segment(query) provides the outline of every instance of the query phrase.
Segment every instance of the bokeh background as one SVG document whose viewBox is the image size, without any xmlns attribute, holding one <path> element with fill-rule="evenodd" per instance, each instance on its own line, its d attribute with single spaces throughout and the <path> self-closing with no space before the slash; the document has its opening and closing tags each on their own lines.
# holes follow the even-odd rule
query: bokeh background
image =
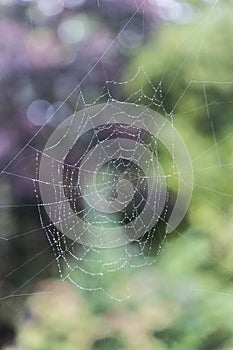
<svg viewBox="0 0 233 350">
<path fill-rule="evenodd" d="M 0 348 L 6 350 L 78 350 L 124 349 L 167 350 L 233 350 L 233 202 L 233 140 L 232 104 L 233 100 L 233 3 L 229 1 L 193 0 L 98 0 L 0 0 L 0 260 Z M 105 278 L 107 288 L 117 295 L 126 289 L 129 297 L 120 301 L 101 292 L 88 291 L 61 280 L 54 256 L 40 223 L 33 182 L 36 176 L 36 149 L 41 149 L 54 128 L 76 110 L 78 97 L 81 91 L 86 103 L 93 103 L 103 94 L 102 103 L 107 97 L 103 92 L 107 81 L 120 82 L 125 84 L 110 84 L 108 93 L 120 100 L 130 99 L 147 105 L 157 88 L 156 106 L 162 101 L 162 112 L 174 116 L 174 124 L 186 143 L 193 161 L 194 177 L 193 199 L 185 220 L 177 230 L 168 236 L 162 250 L 158 249 L 155 235 L 154 250 L 155 263 L 132 269 L 126 268 Z M 83 282 L 91 277 L 84 274 Z M 24 147 L 36 133 L 31 143 Z M 138 267 L 141 258 L 138 253 Z M 77 268 L 77 280 L 80 273 Z"/>
</svg>

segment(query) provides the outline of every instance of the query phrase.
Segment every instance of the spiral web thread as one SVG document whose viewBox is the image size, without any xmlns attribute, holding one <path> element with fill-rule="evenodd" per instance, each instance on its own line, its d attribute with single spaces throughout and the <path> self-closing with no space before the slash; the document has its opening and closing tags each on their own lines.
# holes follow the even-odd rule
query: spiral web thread
<svg viewBox="0 0 233 350">
<path fill-rule="evenodd" d="M 161 250 L 167 235 L 165 231 L 162 233 L 160 228 L 156 224 L 149 232 L 144 222 L 144 235 L 121 247 L 103 249 L 82 244 L 82 236 L 86 233 L 75 230 L 75 240 L 70 240 L 67 236 L 67 232 L 59 232 L 56 226 L 56 222 L 47 222 L 42 206 L 47 205 L 47 214 L 55 209 L 57 220 L 61 220 L 60 210 L 62 210 L 61 191 L 67 191 L 71 198 L 73 194 L 72 189 L 76 187 L 69 184 L 57 184 L 54 179 L 54 174 L 51 174 L 51 182 L 47 184 L 53 188 L 56 203 L 41 203 L 38 185 L 40 181 L 39 170 L 41 152 L 37 152 L 36 163 L 37 179 L 34 183 L 41 225 L 46 233 L 48 241 L 53 250 L 60 276 L 62 280 L 69 280 L 80 289 L 92 291 L 99 290 L 109 294 L 105 289 L 105 274 L 114 274 L 124 269 L 124 271 L 152 264 Z M 79 93 L 77 105 L 69 127 L 71 128 L 76 111 L 83 110 L 83 117 L 85 121 L 85 108 L 95 106 L 104 101 L 108 104 L 117 101 L 114 97 L 113 92 L 115 87 L 119 89 L 139 78 L 142 73 L 154 91 L 152 96 L 147 96 L 141 87 L 119 104 L 128 104 L 139 105 L 142 100 L 147 102 L 147 107 L 161 112 L 173 124 L 173 116 L 166 113 L 162 100 L 162 84 L 160 83 L 156 89 L 153 85 L 143 67 L 141 65 L 133 78 L 125 82 L 107 81 L 100 95 L 92 103 L 87 103 L 81 89 Z M 107 164 L 106 168 L 100 172 L 100 194 L 110 200 L 116 189 L 116 183 L 119 179 L 119 168 L 127 167 L 126 172 L 130 173 L 130 168 L 135 163 L 136 149 L 131 158 L 126 165 L 122 159 L 113 157 L 113 161 Z M 52 158 L 53 172 L 65 173 L 68 180 L 73 169 L 71 165 Z M 169 186 L 169 179 L 177 176 L 174 155 L 170 153 L 170 171 L 164 175 Z M 142 183 L 147 180 L 147 174 L 141 175 L 139 167 L 134 166 L 133 175 L 140 187 L 146 185 Z M 156 138 L 157 134 L 145 145 L 150 149 L 152 156 L 151 162 L 154 156 L 157 160 L 158 154 Z M 163 211 L 159 219 L 161 223 L 165 223 L 165 219 L 168 210 L 169 192 L 167 192 Z M 111 128 L 112 119 L 109 124 L 105 125 L 94 133 L 99 147 L 103 147 L 97 134 Z M 114 226 L 115 222 L 103 214 L 100 225 L 110 225 Z M 83 215 L 83 219 L 90 214 L 82 209 L 74 209 L 72 216 Z M 138 209 L 144 198 L 140 198 L 138 203 L 132 202 L 134 207 L 132 215 L 139 216 Z M 116 219 L 118 224 L 124 225 L 123 221 L 132 219 L 125 214 L 124 218 Z M 113 142 L 118 143 L 119 150 L 122 147 L 117 136 Z M 153 213 L 156 214 L 158 203 L 154 203 Z M 88 157 L 89 145 L 82 158 Z M 114 130 L 108 133 L 109 140 L 113 136 Z M 99 218 L 94 215 L 93 222 L 98 223 Z M 139 137 L 142 130 L 138 130 L 134 136 Z M 78 193 L 75 200 L 79 201 L 82 194 Z M 91 197 L 97 195 L 92 189 Z M 68 172 L 63 171 L 67 166 Z M 66 227 L 65 221 L 62 226 Z M 153 162 L 154 167 L 158 166 Z M 114 295 L 109 296 L 115 299 Z M 130 125 L 128 131 L 130 135 Z M 132 125 L 134 120 L 132 116 Z"/>
</svg>

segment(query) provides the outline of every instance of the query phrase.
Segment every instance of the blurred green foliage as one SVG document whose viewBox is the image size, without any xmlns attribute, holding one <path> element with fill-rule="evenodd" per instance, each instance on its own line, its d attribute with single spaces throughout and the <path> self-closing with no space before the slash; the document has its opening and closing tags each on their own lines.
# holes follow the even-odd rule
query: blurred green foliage
<svg viewBox="0 0 233 350">
<path fill-rule="evenodd" d="M 87 350 L 121 349 L 130 350 L 233 350 L 233 246 L 232 195 L 233 191 L 232 172 L 233 155 L 232 138 L 232 108 L 233 36 L 232 5 L 229 4 L 213 13 L 204 14 L 198 22 L 184 25 L 170 24 L 164 25 L 158 34 L 147 43 L 143 51 L 143 66 L 153 85 L 157 87 L 162 80 L 163 100 L 166 111 L 174 113 L 174 124 L 184 139 L 189 149 L 193 162 L 195 178 L 193 198 L 188 215 L 188 227 L 185 232 L 175 232 L 169 236 L 165 245 L 155 264 L 106 278 L 107 289 L 116 290 L 130 295 L 129 299 L 118 302 L 99 292 L 88 293 L 68 284 L 53 280 L 39 283 L 37 290 L 40 294 L 29 297 L 26 307 L 26 312 L 19 325 L 16 344 L 3 350 Z M 141 87 L 146 95 L 152 96 L 153 91 L 143 73 L 137 80 L 127 84 L 129 94 Z M 126 75 L 125 79 L 134 74 L 141 62 L 141 53 L 132 63 Z"/>
</svg>

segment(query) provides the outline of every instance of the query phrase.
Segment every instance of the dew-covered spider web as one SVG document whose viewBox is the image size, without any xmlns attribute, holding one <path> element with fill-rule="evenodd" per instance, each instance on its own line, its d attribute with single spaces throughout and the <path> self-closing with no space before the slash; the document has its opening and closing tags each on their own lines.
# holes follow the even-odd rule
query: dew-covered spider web
<svg viewBox="0 0 233 350">
<path fill-rule="evenodd" d="M 159 144 L 161 135 L 167 127 L 167 119 L 170 126 L 170 135 L 174 139 L 172 115 L 167 115 L 161 101 L 162 92 L 160 84 L 156 89 L 152 84 L 154 93 L 152 97 L 147 97 L 141 88 L 124 101 L 120 101 L 114 98 L 112 86 L 125 85 L 129 82 L 107 81 L 102 93 L 93 103 L 87 104 L 81 90 L 79 96 L 76 112 L 62 124 L 58 136 L 53 135 L 51 142 L 45 146 L 43 153 L 37 152 L 37 178 L 34 182 L 41 224 L 45 231 L 49 242 L 54 252 L 60 275 L 63 280 L 68 279 L 81 289 L 105 291 L 105 275 L 150 264 L 155 261 L 167 237 L 166 225 L 169 215 L 169 192 L 163 187 L 176 184 L 177 171 L 173 147 L 175 140 L 169 140 L 171 155 Z M 146 114 L 138 103 L 146 97 L 149 102 L 147 106 L 157 110 L 161 109 L 165 115 L 164 120 L 156 122 L 150 114 Z M 164 174 L 158 160 L 159 154 L 163 151 L 168 173 Z M 141 66 L 131 82 L 143 75 L 151 82 Z M 52 222 L 45 220 L 44 206 L 49 217 L 53 218 Z M 41 193 L 43 193 L 44 201 L 40 203 Z M 156 132 L 150 132 L 155 126 Z M 71 135 L 74 129 L 76 134 Z M 75 140 L 74 146 L 71 140 Z"/>
<path fill-rule="evenodd" d="M 19 264 L 4 276 L 3 283 L 15 276 L 18 286 L 13 288 L 3 299 L 32 293 L 30 286 L 45 270 L 55 266 L 61 279 L 68 280 L 83 291 L 101 291 L 118 301 L 130 296 L 126 282 L 124 292 L 114 293 L 118 274 L 123 273 L 126 277 L 140 268 L 154 264 L 167 240 L 173 234 L 182 236 L 182 225 L 188 225 L 186 215 L 191 200 L 192 186 L 204 203 L 208 202 L 210 215 L 215 209 L 229 222 L 227 236 L 232 232 L 232 218 L 229 210 L 224 213 L 224 200 L 232 201 L 233 194 L 227 192 L 227 185 L 219 186 L 215 174 L 225 169 L 227 173 L 232 172 L 232 122 L 228 122 L 229 127 L 217 135 L 211 109 L 232 105 L 232 81 L 217 75 L 217 80 L 210 80 L 203 70 L 196 73 L 205 45 L 205 34 L 215 13 L 221 13 L 221 1 L 209 2 L 208 11 L 194 29 L 176 43 L 168 61 L 163 64 L 158 80 L 154 81 L 154 73 L 144 53 L 144 39 L 145 17 L 141 22 L 140 35 L 136 37 L 140 58 L 123 78 L 106 79 L 98 91 L 93 92 L 93 99 L 87 91 L 92 89 L 89 77 L 100 64 L 105 75 L 104 62 L 117 43 L 128 42 L 128 27 L 144 9 L 145 1 L 135 1 L 138 7 L 108 46 L 83 77 L 54 109 L 50 109 L 43 123 L 37 127 L 35 134 L 14 154 L 1 171 L 1 181 L 9 185 L 13 177 L 28 182 L 36 202 L 27 204 L 12 203 L 9 187 L 4 187 L 8 197 L 7 201 L 1 203 L 1 209 L 4 213 L 4 232 L 0 233 L 1 245 L 9 244 L 22 239 L 28 242 L 28 258 L 24 260 L 24 251 Z M 6 211 L 18 210 L 25 212 L 29 206 L 36 213 L 38 221 L 35 226 L 26 223 L 27 230 L 19 233 Z M 200 109 L 203 111 L 201 120 L 196 120 L 197 126 L 206 130 L 209 138 L 206 142 L 191 140 L 188 117 Z M 155 1 L 163 19 L 184 23 L 187 18 L 166 12 L 166 6 Z M 192 68 L 184 77 L 180 95 L 174 93 L 179 75 L 190 59 Z M 33 236 L 45 235 L 48 245 L 38 250 L 33 243 Z M 179 48 L 184 46 L 187 54 L 174 69 L 171 77 L 167 73 L 180 54 Z M 189 103 L 190 90 L 197 94 L 201 91 L 202 103 Z M 20 274 L 29 263 L 35 273 L 20 280 Z M 192 41 L 192 34 L 197 32 L 204 36 L 200 40 Z M 197 144 L 197 149 L 189 155 L 189 145 Z M 52 259 L 43 261 L 43 255 L 52 252 Z M 99 0 L 96 7 L 112 6 Z M 208 93 L 216 90 L 215 98 L 210 101 Z M 197 209 L 194 204 L 191 220 L 195 220 Z M 184 136 L 180 130 L 182 120 L 185 124 Z M 223 154 L 223 144 L 229 149 L 228 155 Z M 211 264 L 215 257 L 203 256 Z M 198 180 L 192 178 L 192 166 Z M 33 159 L 33 169 L 26 164 Z M 210 171 L 216 172 L 209 181 Z M 195 15 L 188 11 L 188 19 Z M 224 267 L 218 274 L 225 274 Z M 192 9 L 187 5 L 184 9 Z"/>
</svg>

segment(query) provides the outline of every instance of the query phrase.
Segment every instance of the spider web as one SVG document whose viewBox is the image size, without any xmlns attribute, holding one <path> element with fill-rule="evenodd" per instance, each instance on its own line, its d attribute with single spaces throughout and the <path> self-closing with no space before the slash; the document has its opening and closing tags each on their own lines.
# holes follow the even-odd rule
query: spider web
<svg viewBox="0 0 233 350">
<path fill-rule="evenodd" d="M 163 213 L 160 215 L 161 227 L 157 225 L 143 235 L 129 244 L 112 249 L 104 249 L 85 245 L 76 240 L 71 240 L 67 237 L 66 232 L 60 232 L 56 226 L 56 222 L 50 223 L 44 209 L 44 203 L 41 202 L 39 186 L 40 181 L 39 170 L 41 156 L 47 154 L 34 144 L 33 140 L 42 132 L 45 124 L 37 132 L 34 138 L 25 145 L 1 172 L 1 176 L 22 176 L 14 170 L 20 161 L 20 154 L 25 161 L 26 159 L 25 151 L 29 148 L 36 152 L 34 174 L 27 177 L 33 183 L 37 204 L 32 204 L 38 211 L 41 225 L 49 243 L 49 249 L 53 249 L 54 259 L 42 269 L 46 269 L 55 261 L 58 267 L 59 274 L 62 280 L 69 280 L 80 289 L 92 291 L 102 291 L 109 295 L 116 300 L 121 300 L 105 287 L 105 276 L 111 274 L 115 276 L 120 271 L 127 271 L 147 265 L 153 264 L 160 252 L 167 237 L 163 224 L 167 222 L 171 192 L 167 194 Z M 211 82 L 203 80 L 198 81 L 191 78 L 190 82 L 185 88 L 181 96 L 177 96 L 177 101 L 171 112 L 167 111 L 163 102 L 174 82 L 170 84 L 168 91 L 163 92 L 162 86 L 166 71 L 157 86 L 153 84 L 143 66 L 143 56 L 142 62 L 137 71 L 131 79 L 124 81 L 106 80 L 102 90 L 93 101 L 86 101 L 85 93 L 81 86 L 91 72 L 96 68 L 95 64 L 88 73 L 69 95 L 64 103 L 76 94 L 77 104 L 72 118 L 75 118 L 76 113 L 90 107 L 103 103 L 107 104 L 116 101 L 122 103 L 129 103 L 135 106 L 143 103 L 149 108 L 158 111 L 174 125 L 174 113 L 179 103 L 188 93 L 190 87 L 196 84 L 203 87 L 204 105 L 206 109 L 207 118 L 210 124 L 213 144 L 197 158 L 193 160 L 194 164 L 210 150 L 215 148 L 218 163 L 205 168 L 231 167 L 232 163 L 221 164 L 218 145 L 225 140 L 232 137 L 232 132 L 217 141 L 209 110 L 210 104 L 208 100 L 208 83 L 228 85 L 233 82 L 219 81 Z M 129 161 L 125 162 L 118 156 L 108 163 L 100 174 L 99 183 L 99 190 L 103 196 L 111 201 L 115 194 L 116 184 L 122 174 L 122 168 L 127 169 L 137 179 L 136 184 L 145 190 L 145 176 L 142 176 L 141 170 Z M 75 193 L 74 213 L 85 216 L 90 215 L 92 220 L 101 225 L 123 224 L 134 215 L 138 215 L 140 208 L 140 204 L 143 200 L 143 191 L 139 192 L 139 198 L 137 203 L 133 203 L 134 210 L 130 214 L 126 213 L 124 218 L 109 219 L 107 216 L 97 217 L 95 213 L 86 212 L 78 203 L 80 192 Z M 56 202 L 50 204 L 48 210 L 52 210 L 56 206 L 58 221 L 62 207 L 60 202 L 61 192 L 66 186 L 69 194 L 77 187 L 69 184 L 60 188 L 53 180 L 55 173 L 72 170 L 72 165 L 66 160 L 62 163 L 53 158 L 54 174 L 51 174 L 51 181 L 47 184 L 53 188 L 56 198 Z M 148 96 L 141 86 L 124 99 L 119 98 L 119 90 L 124 92 L 125 87 L 138 80 L 139 82 L 143 75 L 154 94 Z M 174 154 L 170 154 L 170 160 L 164 165 L 167 171 L 165 177 L 168 182 L 168 188 L 177 189 L 177 182 L 173 180 L 177 175 Z M 2 241 L 10 241 L 31 235 L 38 230 L 34 229 L 27 232 L 14 235 L 1 237 Z M 39 275 L 40 270 L 5 298 L 26 294 L 18 294 L 24 287 Z M 24 262 L 9 274 L 13 274 L 27 264 L 33 264 L 34 259 L 44 252 L 35 252 L 31 259 Z M 160 147 L 153 138 L 146 146 L 153 149 L 154 155 L 158 156 Z M 233 196 L 199 184 L 194 185 L 202 187 L 216 195 L 232 197 Z M 104 129 L 98 129 L 95 135 L 97 142 L 101 144 L 101 133 Z M 110 140 L 116 131 L 109 129 L 107 136 Z M 102 60 L 113 44 L 111 44 L 98 62 Z M 211 8 L 210 14 L 216 7 L 217 1 Z M 49 119 L 55 118 L 59 108 Z M 14 205 L 2 204 L 8 208 L 14 207 Z M 93 135 L 87 140 L 91 142 Z M 205 22 L 208 26 L 209 17 Z M 97 6 L 103 6 L 100 1 Z M 128 291 L 123 297 L 128 297 Z M 136 16 L 136 12 L 129 21 Z M 140 137 L 138 131 L 135 136 Z M 197 167 L 197 171 L 204 171 Z M 135 11 L 138 12 L 142 5 Z M 96 190 L 91 194 L 96 195 Z M 205 195 L 203 200 L 208 200 Z M 214 205 L 212 200 L 209 205 Z M 125 31 L 126 25 L 121 32 Z M 91 150 L 87 147 L 86 152 Z"/>
<path fill-rule="evenodd" d="M 78 187 L 80 178 L 75 186 L 68 183 L 75 175 L 75 171 L 83 159 L 87 162 L 91 156 L 92 142 L 96 143 L 101 149 L 103 154 L 106 154 L 107 147 L 103 142 L 107 140 L 112 141 L 123 154 L 123 147 L 120 142 L 119 134 L 138 140 L 143 137 L 142 130 L 121 124 L 111 118 L 108 123 L 99 127 L 87 135 L 73 151 L 75 159 L 79 152 L 78 159 L 68 162 L 67 154 L 63 163 L 56 159 L 52 159 L 54 173 L 64 173 L 65 185 L 59 185 L 51 173 L 51 182 L 47 184 L 53 187 L 55 200 L 52 204 L 48 203 L 47 212 L 57 210 L 56 217 L 60 220 L 67 220 L 60 217 L 63 209 L 63 200 L 61 200 L 61 192 L 66 191 L 70 201 L 74 200 L 72 216 L 81 215 L 83 220 L 92 221 L 99 229 L 99 237 L 101 241 L 101 230 L 104 226 L 110 231 L 113 226 L 117 226 L 121 237 L 121 228 L 140 214 L 145 204 L 146 181 L 148 177 L 140 167 L 140 158 L 143 154 L 137 151 L 137 146 L 132 148 L 128 159 L 124 159 L 120 152 L 111 154 L 111 160 L 101 159 L 97 160 L 92 173 L 89 169 L 83 171 L 88 178 L 89 173 L 98 177 L 99 186 L 92 188 L 85 197 L 87 201 L 91 201 L 92 207 L 84 208 L 80 202 L 82 198 L 82 194 Z M 113 274 L 122 270 L 137 268 L 152 264 L 156 259 L 166 239 L 167 233 L 155 226 L 148 232 L 148 226 L 141 220 L 141 224 L 145 234 L 137 239 L 132 238 L 130 243 L 124 240 L 121 247 L 109 248 L 103 244 L 107 250 L 100 247 L 85 246 L 82 242 L 82 237 L 86 233 L 73 228 L 75 238 L 70 241 L 67 232 L 70 228 L 65 232 L 58 231 L 56 227 L 57 222 L 49 223 L 44 220 L 45 216 L 42 209 L 44 204 L 40 202 L 40 193 L 37 185 L 40 181 L 39 172 L 41 151 L 37 155 L 36 168 L 37 178 L 34 182 L 41 224 L 46 233 L 49 243 L 53 250 L 58 267 L 61 280 L 69 280 L 81 289 L 92 291 L 100 290 L 106 293 L 104 275 Z M 147 99 L 148 103 L 147 107 L 163 111 L 167 118 L 173 119 L 172 115 L 167 115 L 161 100 L 162 93 L 161 84 L 155 88 L 141 65 L 133 78 L 128 81 L 121 82 L 113 81 L 107 81 L 100 95 L 91 103 L 86 102 L 82 91 L 79 92 L 78 101 L 75 112 L 68 127 L 73 128 L 73 121 L 76 117 L 76 112 L 81 110 L 83 119 L 88 118 L 84 109 L 97 105 L 106 99 L 106 107 L 109 103 L 117 102 L 121 105 L 130 104 L 137 106 L 142 99 Z M 118 192 L 126 193 L 125 187 L 134 182 L 137 198 L 132 198 L 131 208 L 117 216 L 116 214 L 109 215 L 103 212 L 96 211 L 93 207 L 96 200 L 96 208 L 100 205 L 98 198 L 99 194 L 111 202 L 117 195 L 117 183 L 126 176 L 127 182 Z M 123 101 L 118 101 L 113 95 L 115 87 L 119 92 L 119 88 L 139 78 L 142 73 L 155 92 L 152 97 L 147 96 L 141 88 L 133 93 Z M 153 149 L 152 154 L 158 156 L 156 136 L 144 141 L 147 147 Z M 166 180 L 176 176 L 174 155 L 171 155 L 170 172 L 166 176 Z M 166 221 L 166 215 L 168 211 L 169 193 L 167 193 L 162 215 L 159 218 L 162 223 Z M 159 205 L 154 201 L 153 215 L 157 214 Z M 147 164 L 145 171 L 147 175 L 152 164 Z M 107 244 L 118 245 L 119 237 L 116 237 L 116 241 Z M 151 161 L 154 168 L 158 167 L 152 157 Z M 87 187 L 89 183 L 88 179 L 84 179 Z M 89 276 L 89 278 L 82 278 L 82 274 Z M 139 167 L 134 161 L 139 159 Z M 83 146 L 83 152 L 77 151 Z M 132 116 L 132 123 L 137 116 Z M 113 212 L 118 210 L 113 206 Z M 83 279 L 87 285 L 82 284 Z M 159 198 L 162 193 L 160 188 Z"/>
</svg>

